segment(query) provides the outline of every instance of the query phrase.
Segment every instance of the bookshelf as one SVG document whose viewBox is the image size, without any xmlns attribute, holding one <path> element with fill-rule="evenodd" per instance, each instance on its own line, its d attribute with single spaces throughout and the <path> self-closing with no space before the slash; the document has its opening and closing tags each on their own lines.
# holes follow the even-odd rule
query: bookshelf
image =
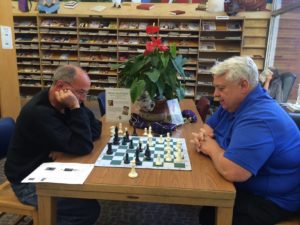
<svg viewBox="0 0 300 225">
<path fill-rule="evenodd" d="M 198 62 L 198 69 L 195 94 L 195 99 L 198 99 L 202 96 L 212 96 L 214 89 L 212 82 L 213 80 L 212 75 L 210 72 L 210 68 L 216 63 L 224 60 L 233 56 L 237 56 L 241 55 L 242 47 L 244 18 L 239 18 L 235 17 L 230 19 L 222 20 L 214 19 L 216 20 L 210 20 L 202 19 L 200 22 L 199 49 Z"/>
<path fill-rule="evenodd" d="M 188 78 L 180 81 L 185 85 L 187 98 L 197 99 L 204 95 L 213 95 L 212 74 L 208 71 L 217 62 L 236 55 L 251 55 L 261 70 L 264 64 L 268 24 L 270 14 L 266 12 L 254 16 L 250 13 L 228 18 L 218 19 L 217 15 L 195 10 L 198 4 L 168 4 L 158 3 L 152 10 L 137 10 L 135 4 L 124 4 L 121 9 L 112 8 L 110 3 L 100 3 L 107 8 L 99 13 L 89 10 L 98 3 L 81 3 L 74 9 L 61 9 L 57 15 L 38 14 L 33 11 L 24 17 L 24 13 L 14 12 L 15 33 L 17 52 L 19 82 L 22 94 L 29 94 L 50 86 L 54 70 L 60 65 L 67 64 L 77 64 L 87 71 L 91 79 L 91 94 L 96 95 L 107 87 L 117 87 L 118 71 L 110 69 L 111 65 L 123 62 L 135 55 L 143 53 L 146 42 L 150 40 L 146 33 L 146 26 L 155 24 L 160 27 L 159 35 L 164 43 L 176 43 L 177 53 L 182 55 L 188 60 L 184 67 Z M 175 16 L 170 14 L 169 10 L 177 10 L 178 8 L 185 9 L 185 14 Z"/>
</svg>

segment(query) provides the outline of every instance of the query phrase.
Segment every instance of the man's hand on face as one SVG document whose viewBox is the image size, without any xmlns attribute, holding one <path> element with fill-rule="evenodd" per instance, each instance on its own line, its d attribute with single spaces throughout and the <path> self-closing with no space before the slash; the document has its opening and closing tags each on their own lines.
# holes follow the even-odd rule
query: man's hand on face
<svg viewBox="0 0 300 225">
<path fill-rule="evenodd" d="M 80 106 L 79 102 L 77 98 L 70 90 L 66 89 L 62 89 L 57 91 L 56 90 L 55 95 L 58 102 L 59 102 L 67 108 L 72 109 L 80 108 Z"/>
</svg>

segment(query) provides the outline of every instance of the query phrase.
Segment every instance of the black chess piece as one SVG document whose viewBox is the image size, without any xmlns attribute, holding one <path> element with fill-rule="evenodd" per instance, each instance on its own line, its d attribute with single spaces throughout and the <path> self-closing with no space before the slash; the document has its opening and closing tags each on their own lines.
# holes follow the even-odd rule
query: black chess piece
<svg viewBox="0 0 300 225">
<path fill-rule="evenodd" d="M 149 148 L 149 144 L 146 145 L 145 155 L 145 159 L 148 161 L 152 160 L 151 159 L 151 153 Z"/>
<path fill-rule="evenodd" d="M 110 143 L 107 144 L 108 146 L 106 153 L 106 154 L 110 155 L 113 154 L 112 147 L 112 143 L 108 142 Z"/>
<path fill-rule="evenodd" d="M 136 127 L 133 127 L 133 131 L 132 136 L 138 136 L 136 131 Z"/>
<path fill-rule="evenodd" d="M 129 142 L 130 141 L 129 134 L 129 133 L 127 129 L 125 134 L 126 142 Z"/>
<path fill-rule="evenodd" d="M 136 150 L 135 155 L 136 158 L 135 159 L 136 165 L 142 165 L 142 163 L 139 158 L 139 152 L 140 154 L 139 148 L 139 146 Z"/>
<path fill-rule="evenodd" d="M 142 147 L 142 143 L 143 142 L 139 141 L 139 145 L 138 146 L 139 152 L 142 152 L 143 151 Z"/>
<path fill-rule="evenodd" d="M 118 145 L 119 144 L 119 140 L 118 133 L 116 133 L 114 134 L 113 143 L 114 145 Z"/>
<path fill-rule="evenodd" d="M 130 140 L 129 149 L 134 149 L 133 140 L 132 139 Z"/>
<path fill-rule="evenodd" d="M 129 156 L 128 152 L 127 151 L 125 155 L 124 162 L 125 164 L 129 164 L 130 163 Z"/>
<path fill-rule="evenodd" d="M 126 145 L 127 144 L 126 137 L 123 137 L 122 141 L 122 145 Z"/>
</svg>

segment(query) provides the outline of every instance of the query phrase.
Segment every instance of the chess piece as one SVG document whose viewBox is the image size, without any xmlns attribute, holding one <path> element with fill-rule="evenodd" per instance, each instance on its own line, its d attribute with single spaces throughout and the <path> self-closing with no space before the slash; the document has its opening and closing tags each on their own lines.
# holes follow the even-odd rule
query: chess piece
<svg viewBox="0 0 300 225">
<path fill-rule="evenodd" d="M 170 137 L 170 133 L 168 131 L 167 134 L 166 140 L 169 142 L 171 140 Z"/>
<path fill-rule="evenodd" d="M 126 145 L 127 143 L 125 135 L 122 140 L 122 145 Z"/>
<path fill-rule="evenodd" d="M 135 164 L 138 165 L 142 165 L 142 163 L 139 158 L 139 152 L 140 154 L 139 148 L 139 146 L 136 150 L 135 155 Z"/>
<path fill-rule="evenodd" d="M 139 146 L 138 144 L 139 148 L 138 146 L 139 152 L 141 152 L 143 151 L 142 147 L 142 143 L 143 142 L 139 141 Z"/>
<path fill-rule="evenodd" d="M 162 144 L 163 142 L 163 138 L 161 134 L 159 138 L 159 143 Z"/>
<path fill-rule="evenodd" d="M 144 132 L 143 135 L 146 136 L 147 136 L 147 128 L 144 128 Z"/>
<path fill-rule="evenodd" d="M 110 155 L 113 154 L 112 147 L 112 143 L 109 142 L 107 145 L 107 149 L 106 154 Z"/>
<path fill-rule="evenodd" d="M 129 155 L 128 152 L 126 152 L 124 160 L 124 164 L 129 164 L 130 163 L 129 159 Z"/>
<path fill-rule="evenodd" d="M 152 128 L 153 127 L 149 126 L 148 131 L 148 137 L 153 137 L 152 132 Z"/>
<path fill-rule="evenodd" d="M 119 128 L 118 132 L 121 136 L 123 134 L 122 125 L 122 123 L 119 123 Z"/>
<path fill-rule="evenodd" d="M 125 136 L 126 142 L 129 142 L 130 141 L 129 134 L 127 127 L 125 129 Z"/>
<path fill-rule="evenodd" d="M 153 137 L 149 135 L 148 138 L 148 142 L 150 147 L 151 146 L 152 148 L 153 145 L 152 138 Z"/>
<path fill-rule="evenodd" d="M 110 128 L 110 137 L 113 137 L 115 132 L 115 128 L 116 127 L 112 126 Z"/>
<path fill-rule="evenodd" d="M 134 160 L 132 160 L 131 163 L 131 170 L 129 174 L 127 175 L 131 178 L 135 178 L 139 176 L 138 175 L 135 169 L 135 167 L 136 165 Z"/>
<path fill-rule="evenodd" d="M 181 151 L 179 148 L 176 153 L 176 157 L 174 161 L 177 163 L 181 163 L 182 161 Z"/>
<path fill-rule="evenodd" d="M 148 161 L 152 160 L 151 159 L 151 154 L 148 143 L 146 146 L 145 155 L 145 159 Z"/>
<path fill-rule="evenodd" d="M 129 149 L 134 149 L 133 140 L 132 139 L 130 140 Z"/>
<path fill-rule="evenodd" d="M 162 165 L 161 156 L 162 155 L 158 154 L 155 162 L 155 165 L 158 166 Z"/>
<path fill-rule="evenodd" d="M 133 131 L 132 136 L 138 136 L 136 131 L 136 127 L 133 127 Z"/>
<path fill-rule="evenodd" d="M 114 135 L 113 142 L 114 145 L 118 145 L 119 144 L 119 140 L 118 133 L 117 131 Z"/>
<path fill-rule="evenodd" d="M 171 152 L 170 154 L 170 149 L 168 149 L 165 160 L 168 162 L 172 161 Z"/>
</svg>

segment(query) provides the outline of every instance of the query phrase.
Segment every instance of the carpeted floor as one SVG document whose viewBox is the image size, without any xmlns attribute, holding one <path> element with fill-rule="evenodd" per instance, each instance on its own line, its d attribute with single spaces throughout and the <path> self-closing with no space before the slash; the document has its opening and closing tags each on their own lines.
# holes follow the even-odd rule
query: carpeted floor
<svg viewBox="0 0 300 225">
<path fill-rule="evenodd" d="M 95 225 L 167 225 L 198 225 L 198 214 L 200 207 L 195 206 L 175 205 L 160 204 L 146 203 L 139 203 L 116 201 L 100 201 L 102 207 L 101 216 L 97 224 Z M 98 103 L 95 99 L 91 99 L 85 103 L 95 114 L 97 118 L 100 118 L 99 108 Z M 8 214 L 0 218 L 0 225 L 8 225 L 12 224 L 17 219 L 16 215 Z M 5 159 L 0 161 L 0 184 L 6 179 L 3 170 Z M 22 99 L 22 104 L 23 104 L 29 99 Z M 27 223 L 19 223 L 22 225 Z"/>
</svg>

